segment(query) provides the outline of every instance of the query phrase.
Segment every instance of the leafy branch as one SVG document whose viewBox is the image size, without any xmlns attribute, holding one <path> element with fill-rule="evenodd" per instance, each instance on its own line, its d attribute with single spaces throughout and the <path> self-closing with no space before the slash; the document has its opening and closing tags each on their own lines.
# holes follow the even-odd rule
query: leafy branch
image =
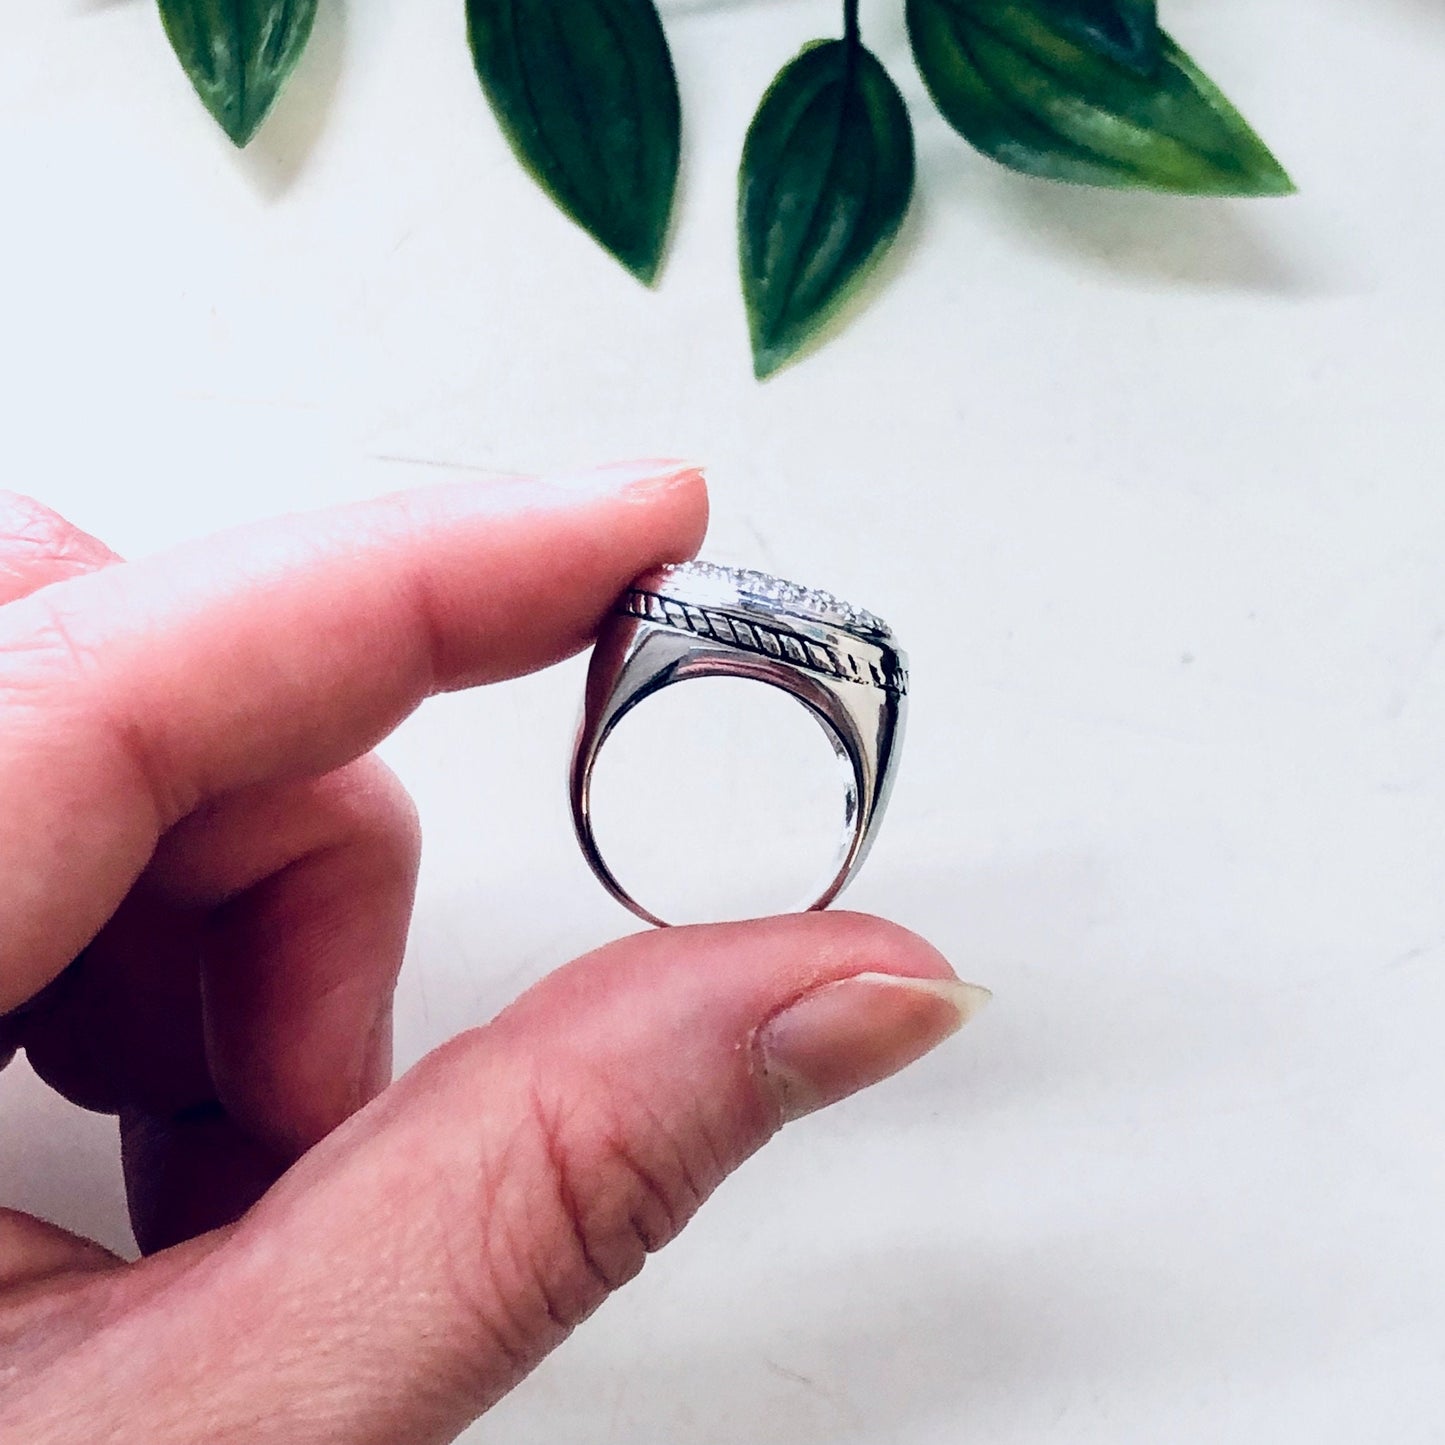
<svg viewBox="0 0 1445 1445">
<path fill-rule="evenodd" d="M 1211 196 L 1277 196 L 1294 190 L 1283 168 L 1226 98 L 1159 25 L 1155 0 L 903 0 L 912 53 L 929 96 L 948 123 L 981 153 L 1018 172 L 1055 181 Z M 902 95 L 861 35 L 858 0 L 843 0 L 842 36 L 810 43 L 775 76 L 748 129 L 739 172 L 739 258 L 756 374 L 764 378 L 795 357 L 845 305 L 890 246 L 907 213 L 916 177 L 912 125 Z M 465 0 L 469 43 L 481 86 L 516 156 L 560 208 L 647 285 L 661 270 L 674 205 L 680 153 L 681 112 L 675 71 L 655 0 Z M 158 0 L 165 31 L 201 99 L 237 146 L 250 142 L 305 48 L 317 0 Z"/>
</svg>

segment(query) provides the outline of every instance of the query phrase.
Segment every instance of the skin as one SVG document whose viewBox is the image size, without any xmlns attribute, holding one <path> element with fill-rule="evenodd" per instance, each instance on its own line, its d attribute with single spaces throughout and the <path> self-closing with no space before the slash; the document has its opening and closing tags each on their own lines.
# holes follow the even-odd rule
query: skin
<svg viewBox="0 0 1445 1445">
<path fill-rule="evenodd" d="M 105 1439 L 347 1445 L 447 1441 L 510 1388 L 687 1221 L 714 1186 L 793 1116 L 891 1072 L 958 1024 L 939 1004 L 954 975 L 928 944 L 883 921 L 839 913 L 637 934 L 559 969 L 487 1026 L 461 1035 L 390 1084 L 390 1002 L 406 938 L 420 847 L 416 816 L 404 790 L 368 750 L 431 693 L 502 681 L 582 649 L 615 596 L 640 571 L 693 554 L 706 528 L 705 488 L 691 470 L 646 463 L 560 483 L 526 480 L 423 491 L 256 527 L 131 565 L 33 500 L 0 492 L 0 1068 L 22 1047 L 40 1077 L 79 1106 L 116 1114 L 139 1260 L 127 1262 L 47 1222 L 0 1209 L 0 1439 L 50 1445 Z"/>
</svg>

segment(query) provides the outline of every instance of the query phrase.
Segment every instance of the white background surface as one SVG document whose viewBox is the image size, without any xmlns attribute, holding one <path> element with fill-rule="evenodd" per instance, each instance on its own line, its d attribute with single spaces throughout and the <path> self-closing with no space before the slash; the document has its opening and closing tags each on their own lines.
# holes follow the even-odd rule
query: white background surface
<svg viewBox="0 0 1445 1445">
<path fill-rule="evenodd" d="M 1277 149 L 1304 192 L 1287 203 L 1184 203 L 1055 189 L 1007 176 L 971 154 L 925 106 L 893 4 L 865 6 L 865 28 L 915 106 L 921 194 L 885 286 L 835 344 L 762 389 L 751 381 L 733 271 L 733 171 L 747 117 L 773 71 L 805 40 L 837 29 L 833 3 L 664 0 L 687 110 L 687 169 L 673 253 L 658 295 L 645 293 L 549 207 L 507 153 L 469 72 L 460 4 L 323 3 L 304 69 L 252 150 L 236 157 L 190 95 L 146 0 L 13 0 L 0 53 L 3 482 L 34 492 L 131 555 L 249 517 L 435 480 L 434 462 L 529 470 L 628 455 L 687 455 L 712 469 L 715 557 L 778 569 L 856 597 L 893 620 L 914 658 L 913 728 L 888 829 L 849 901 L 922 930 L 997 1001 L 953 1046 L 878 1091 L 797 1126 L 724 1188 L 692 1230 L 468 1439 L 582 1445 L 960 1445 L 964 1442 L 1438 1441 L 1445 1436 L 1445 1048 L 1445 647 L 1445 341 L 1445 8 L 1431 0 L 1172 0 L 1165 18 Z M 546 969 L 630 926 L 587 876 L 570 840 L 560 780 L 582 674 L 580 662 L 522 684 L 430 705 L 385 750 L 421 802 L 429 849 L 399 1019 L 403 1062 L 491 1012 Z M 111 1124 L 49 1102 L 20 1068 L 0 1081 L 0 1194 L 118 1246 L 126 1240 Z"/>
</svg>

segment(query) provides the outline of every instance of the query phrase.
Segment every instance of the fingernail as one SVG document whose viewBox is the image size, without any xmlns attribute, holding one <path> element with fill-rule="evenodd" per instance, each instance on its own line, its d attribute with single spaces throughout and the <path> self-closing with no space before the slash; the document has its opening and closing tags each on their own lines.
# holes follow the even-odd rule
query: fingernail
<svg viewBox="0 0 1445 1445">
<path fill-rule="evenodd" d="M 815 988 L 768 1021 L 757 1034 L 762 1072 L 779 1100 L 785 1122 L 827 1106 L 888 1077 L 935 1048 L 972 1018 L 992 996 L 986 988 L 956 980 L 907 978 L 879 973 L 865 973 Z"/>
<path fill-rule="evenodd" d="M 700 476 L 700 469 L 684 460 L 656 458 L 616 462 L 588 470 L 545 477 L 542 484 L 572 497 L 598 496 L 632 492 L 646 492 L 672 485 L 686 478 Z"/>
</svg>

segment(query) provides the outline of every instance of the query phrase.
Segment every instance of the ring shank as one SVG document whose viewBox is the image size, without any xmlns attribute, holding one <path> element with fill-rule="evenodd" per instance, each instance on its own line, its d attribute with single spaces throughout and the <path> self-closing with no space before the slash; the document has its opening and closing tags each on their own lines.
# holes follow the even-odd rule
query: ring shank
<svg viewBox="0 0 1445 1445">
<path fill-rule="evenodd" d="M 706 677 L 729 677 L 761 682 L 800 701 L 819 724 L 845 769 L 845 810 L 843 834 L 832 871 L 818 895 L 800 905 L 804 911 L 824 908 L 838 896 L 864 861 L 886 802 L 904 717 L 903 697 L 848 678 L 830 677 L 629 615 L 610 617 L 594 652 L 571 771 L 571 808 L 578 843 L 591 868 L 610 894 L 638 917 L 657 926 L 669 926 L 624 886 L 600 852 L 591 823 L 591 784 L 597 756 L 622 719 L 653 694 L 681 682 Z"/>
</svg>

